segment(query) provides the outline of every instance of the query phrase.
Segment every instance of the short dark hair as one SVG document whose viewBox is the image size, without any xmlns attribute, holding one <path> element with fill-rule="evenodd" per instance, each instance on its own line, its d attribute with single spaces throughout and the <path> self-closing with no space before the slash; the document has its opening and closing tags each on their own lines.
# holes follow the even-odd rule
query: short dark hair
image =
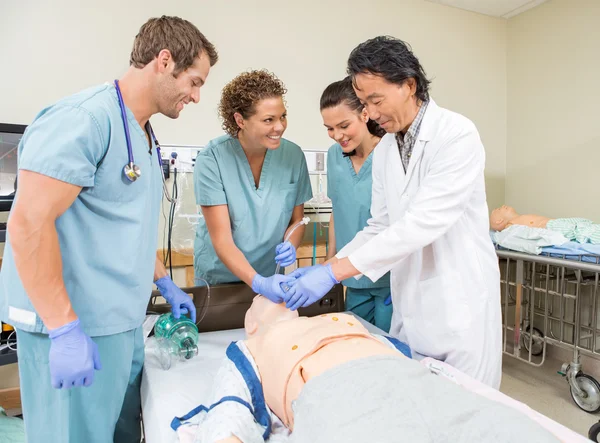
<svg viewBox="0 0 600 443">
<path fill-rule="evenodd" d="M 367 73 L 380 76 L 389 82 L 401 85 L 409 78 L 413 78 L 416 83 L 416 97 L 422 101 L 429 101 L 429 86 L 430 82 L 427 78 L 425 72 L 418 59 L 413 53 L 409 44 L 397 38 L 389 36 L 379 36 L 359 44 L 350 54 L 347 66 L 347 73 L 353 78 L 360 73 Z"/>
<path fill-rule="evenodd" d="M 360 101 L 355 92 L 352 83 L 352 79 L 348 76 L 342 80 L 332 83 L 323 91 L 320 101 L 320 110 L 321 110 L 337 106 L 341 104 L 345 104 L 352 110 L 358 113 L 362 112 L 364 106 Z M 367 123 L 367 128 L 371 134 L 380 137 L 386 134 L 386 131 L 382 128 L 374 121 L 369 119 Z"/>
<path fill-rule="evenodd" d="M 213 44 L 199 31 L 197 27 L 188 21 L 180 18 L 163 15 L 159 18 L 151 18 L 141 27 L 135 38 L 133 47 L 130 57 L 130 65 L 139 68 L 143 68 L 155 58 L 164 49 L 169 50 L 175 63 L 175 76 L 192 66 L 199 54 L 204 53 L 209 57 L 210 66 L 214 66 L 218 60 L 218 54 Z"/>
</svg>

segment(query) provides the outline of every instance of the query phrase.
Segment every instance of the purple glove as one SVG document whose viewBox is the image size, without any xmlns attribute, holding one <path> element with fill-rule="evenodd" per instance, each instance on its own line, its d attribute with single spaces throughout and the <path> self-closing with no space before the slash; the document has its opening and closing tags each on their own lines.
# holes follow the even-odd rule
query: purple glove
<svg viewBox="0 0 600 443">
<path fill-rule="evenodd" d="M 155 283 L 164 298 L 171 306 L 173 315 L 176 319 L 180 318 L 181 314 L 185 314 L 189 313 L 191 319 L 195 324 L 196 320 L 196 309 L 191 297 L 185 293 L 173 282 L 169 276 L 165 276 L 156 281 Z"/>
<path fill-rule="evenodd" d="M 285 292 L 284 299 L 286 303 L 286 307 L 291 310 L 295 310 L 301 307 L 309 306 L 319 300 L 330 291 L 333 286 L 339 282 L 333 274 L 332 269 L 330 264 L 326 265 L 320 265 L 315 267 L 298 278 L 287 283 L 290 288 L 289 292 Z M 289 276 L 294 276 L 292 272 Z"/>
<path fill-rule="evenodd" d="M 324 265 L 318 264 L 320 265 L 315 265 L 311 266 L 303 267 L 298 268 L 292 272 L 288 274 L 288 277 L 295 278 L 295 279 L 299 278 L 303 276 L 307 273 L 315 269 L 322 267 Z"/>
<path fill-rule="evenodd" d="M 69 389 L 73 387 L 89 386 L 93 383 L 95 371 L 102 369 L 97 345 L 81 330 L 79 318 L 58 328 L 49 331 L 49 337 L 51 341 L 49 355 L 49 365 L 52 387 L 58 389 Z"/>
<path fill-rule="evenodd" d="M 253 291 L 266 297 L 273 302 L 278 304 L 284 302 L 284 289 L 281 289 L 288 285 L 290 280 L 289 276 L 278 274 L 266 278 L 258 274 L 256 274 L 253 279 L 252 284 L 252 289 Z"/>
<path fill-rule="evenodd" d="M 286 275 L 287 277 L 295 279 L 299 278 L 307 273 L 312 270 L 320 267 L 323 265 L 313 265 L 315 266 L 310 266 L 298 268 L 292 272 Z M 285 283 L 283 283 L 280 285 L 285 293 L 291 292 L 285 295 L 289 298 L 292 297 L 295 292 L 295 289 L 293 289 Z"/>
<path fill-rule="evenodd" d="M 276 253 L 275 262 L 282 267 L 286 267 L 292 264 L 296 261 L 296 250 L 294 246 L 288 241 L 278 244 L 276 248 Z"/>
</svg>

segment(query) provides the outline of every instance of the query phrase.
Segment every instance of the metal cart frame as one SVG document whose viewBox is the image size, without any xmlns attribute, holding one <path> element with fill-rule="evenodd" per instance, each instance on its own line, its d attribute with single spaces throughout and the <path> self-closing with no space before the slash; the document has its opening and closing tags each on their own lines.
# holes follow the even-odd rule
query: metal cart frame
<svg viewBox="0 0 600 443">
<path fill-rule="evenodd" d="M 558 373 L 565 377 L 570 386 L 571 395 L 576 404 L 586 412 L 594 413 L 600 411 L 600 384 L 590 375 L 583 373 L 579 355 L 586 355 L 600 360 L 598 317 L 598 299 L 600 276 L 600 256 L 578 256 L 574 259 L 568 259 L 564 256 L 534 255 L 497 249 L 501 271 L 501 289 L 503 324 L 503 352 L 507 355 L 535 366 L 541 366 L 546 358 L 547 345 L 550 344 L 574 351 L 571 363 L 564 363 Z M 512 332 L 512 344 L 508 339 Z"/>
</svg>

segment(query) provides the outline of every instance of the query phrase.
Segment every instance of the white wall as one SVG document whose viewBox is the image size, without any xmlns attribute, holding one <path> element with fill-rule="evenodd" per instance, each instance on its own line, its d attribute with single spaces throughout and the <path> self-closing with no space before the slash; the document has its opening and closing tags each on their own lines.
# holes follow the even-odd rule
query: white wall
<svg viewBox="0 0 600 443">
<path fill-rule="evenodd" d="M 600 0 L 552 0 L 510 20 L 508 27 L 508 134 L 506 180 L 506 201 L 522 213 L 537 213 L 551 217 L 586 217 L 600 223 L 600 213 L 598 177 L 600 162 Z"/>
<path fill-rule="evenodd" d="M 409 41 L 433 81 L 432 92 L 439 104 L 464 114 L 475 121 L 483 137 L 488 156 L 487 173 L 490 198 L 494 203 L 503 201 L 504 188 L 506 129 L 506 21 L 418 0 L 373 1 L 344 0 L 279 2 L 267 3 L 251 0 L 235 0 L 206 2 L 186 0 L 167 2 L 163 0 L 106 0 L 101 3 L 70 0 L 3 0 L 0 4 L 0 53 L 3 59 L 0 81 L 0 121 L 28 124 L 43 106 L 83 88 L 119 77 L 127 68 L 132 42 L 141 24 L 150 17 L 164 14 L 179 15 L 193 22 L 217 47 L 221 59 L 211 72 L 206 86 L 202 90 L 200 104 L 185 110 L 176 122 L 158 115 L 152 119 L 160 142 L 164 144 L 204 144 L 222 132 L 217 115 L 217 104 L 222 86 L 240 72 L 248 69 L 267 68 L 280 77 L 288 87 L 289 127 L 285 136 L 308 149 L 324 149 L 331 144 L 323 128 L 318 108 L 320 94 L 327 84 L 343 77 L 348 53 L 361 41 L 380 34 L 390 34 Z"/>
</svg>

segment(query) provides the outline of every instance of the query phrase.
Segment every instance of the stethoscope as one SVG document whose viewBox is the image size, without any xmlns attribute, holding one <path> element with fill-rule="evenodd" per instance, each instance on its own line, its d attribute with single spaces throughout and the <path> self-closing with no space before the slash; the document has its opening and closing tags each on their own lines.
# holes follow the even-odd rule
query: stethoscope
<svg viewBox="0 0 600 443">
<path fill-rule="evenodd" d="M 118 80 L 114 80 L 114 85 L 116 89 L 122 119 L 124 126 L 128 155 L 128 163 L 124 166 L 123 171 L 126 178 L 131 182 L 135 182 L 141 175 L 141 169 L 135 164 L 131 142 L 125 105 L 121 93 Z M 164 197 L 171 203 L 175 203 L 176 199 L 171 196 L 168 190 L 163 170 L 162 160 L 160 146 L 149 121 L 146 124 L 146 130 L 150 135 L 156 147 L 156 151 L 163 184 L 163 189 Z"/>
</svg>

